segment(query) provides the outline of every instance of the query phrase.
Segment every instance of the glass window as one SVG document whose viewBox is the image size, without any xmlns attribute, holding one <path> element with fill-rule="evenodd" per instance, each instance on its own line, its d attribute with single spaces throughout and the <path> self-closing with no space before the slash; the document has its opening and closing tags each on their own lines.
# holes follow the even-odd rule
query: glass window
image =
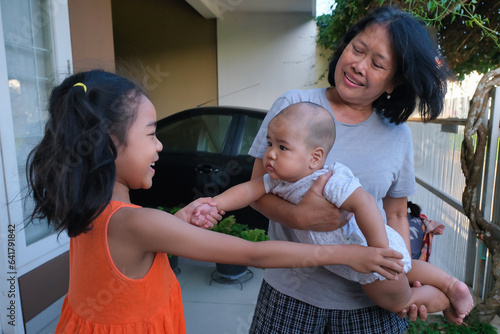
<svg viewBox="0 0 500 334">
<path fill-rule="evenodd" d="M 261 125 L 263 120 L 259 118 L 248 116 L 246 119 L 245 125 L 240 151 L 240 155 L 247 155 L 250 148 Z"/>
<path fill-rule="evenodd" d="M 224 146 L 225 140 L 232 117 L 231 115 L 201 115 L 179 120 L 157 129 L 157 136 L 164 146 L 164 150 L 191 151 L 214 153 L 222 153 Z"/>
<path fill-rule="evenodd" d="M 46 118 L 45 106 L 49 88 L 55 77 L 51 19 L 49 0 L 1 0 L 1 10 L 8 75 L 10 99 L 11 103 L 16 147 L 16 153 L 21 192 L 21 198 L 25 198 L 27 188 L 25 171 L 26 157 L 31 150 L 41 139 Z M 25 227 L 26 243 L 29 245 L 53 233 L 44 222 L 37 224 L 29 224 Z M 33 204 L 27 203 L 24 212 L 25 217 L 30 213 L 29 206 Z"/>
</svg>

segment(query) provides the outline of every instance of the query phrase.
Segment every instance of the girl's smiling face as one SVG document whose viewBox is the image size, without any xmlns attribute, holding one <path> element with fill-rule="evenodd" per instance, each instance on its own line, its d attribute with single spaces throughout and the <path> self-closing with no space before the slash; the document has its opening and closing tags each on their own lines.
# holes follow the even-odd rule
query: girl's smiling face
<svg viewBox="0 0 500 334">
<path fill-rule="evenodd" d="M 116 182 L 124 185 L 130 189 L 137 189 L 142 188 L 147 189 L 152 186 L 152 179 L 155 172 L 153 168 L 154 164 L 159 158 L 158 153 L 164 148 L 156 136 L 156 111 L 153 105 L 149 99 L 143 95 L 140 96 L 136 117 L 128 131 L 126 143 L 117 148 L 118 155 L 115 161 L 116 169 Z"/>
<path fill-rule="evenodd" d="M 375 24 L 368 27 L 353 38 L 341 55 L 335 69 L 335 86 L 339 96 L 347 104 L 354 105 L 358 105 L 371 108 L 372 102 L 385 92 L 390 94 L 395 87 L 393 80 L 396 72 L 396 61 L 392 49 L 388 32 L 386 26 Z"/>
</svg>

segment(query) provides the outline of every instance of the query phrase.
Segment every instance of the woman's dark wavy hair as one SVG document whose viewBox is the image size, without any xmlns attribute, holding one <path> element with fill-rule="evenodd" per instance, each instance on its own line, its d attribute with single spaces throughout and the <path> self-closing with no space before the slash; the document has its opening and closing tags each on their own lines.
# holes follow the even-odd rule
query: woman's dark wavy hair
<svg viewBox="0 0 500 334">
<path fill-rule="evenodd" d="M 397 68 L 394 80 L 398 85 L 391 94 L 390 100 L 387 99 L 387 93 L 382 94 L 373 104 L 377 111 L 392 122 L 398 124 L 406 121 L 416 108 L 418 101 L 418 108 L 423 121 L 429 121 L 434 119 L 442 112 L 447 86 L 446 80 L 450 77 L 450 73 L 446 65 L 439 55 L 435 44 L 431 39 L 427 30 L 422 22 L 410 14 L 395 7 L 379 7 L 358 22 L 348 30 L 341 45 L 335 52 L 329 65 L 329 71 L 328 80 L 331 86 L 335 86 L 334 77 L 335 68 L 342 53 L 354 37 L 373 24 L 379 24 L 387 27 L 396 61 Z"/>
<path fill-rule="evenodd" d="M 29 220 L 44 219 L 59 232 L 66 230 L 70 238 L 92 229 L 92 222 L 110 202 L 116 177 L 115 160 L 118 152 L 113 139 L 117 142 L 117 146 L 126 145 L 128 129 L 135 118 L 140 96 L 145 93 L 141 87 L 119 75 L 99 70 L 94 70 L 70 76 L 52 90 L 49 100 L 48 110 L 49 114 L 43 139 L 29 154 L 27 162 L 27 174 L 29 189 L 36 204 Z M 74 86 L 77 82 L 85 85 L 86 92 L 82 86 Z"/>
</svg>

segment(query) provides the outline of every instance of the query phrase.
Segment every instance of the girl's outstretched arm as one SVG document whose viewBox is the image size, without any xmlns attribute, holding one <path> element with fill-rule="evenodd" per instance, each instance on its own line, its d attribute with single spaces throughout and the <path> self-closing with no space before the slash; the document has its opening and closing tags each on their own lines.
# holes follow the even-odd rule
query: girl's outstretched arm
<svg viewBox="0 0 500 334">
<path fill-rule="evenodd" d="M 366 247 L 355 245 L 333 245 L 323 246 L 280 241 L 251 242 L 227 235 L 198 228 L 189 224 L 169 214 L 155 209 L 135 208 L 122 208 L 115 213 L 112 218 L 114 222 L 114 238 L 121 241 L 129 249 L 134 249 L 139 255 L 157 252 L 163 252 L 202 261 L 239 264 L 262 268 L 285 267 L 310 267 L 337 264 L 347 265 L 357 271 L 366 273 L 376 272 L 389 279 L 394 279 L 396 273 L 401 273 L 403 269 L 401 262 L 402 255 L 394 250 Z"/>
</svg>

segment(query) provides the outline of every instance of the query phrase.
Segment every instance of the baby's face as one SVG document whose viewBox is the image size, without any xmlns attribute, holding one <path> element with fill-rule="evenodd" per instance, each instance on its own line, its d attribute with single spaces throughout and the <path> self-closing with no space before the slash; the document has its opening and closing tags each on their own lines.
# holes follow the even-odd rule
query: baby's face
<svg viewBox="0 0 500 334">
<path fill-rule="evenodd" d="M 268 145 L 265 152 L 263 159 L 264 166 L 272 179 L 278 179 L 290 182 L 294 182 L 310 174 L 311 173 L 310 164 L 312 156 L 312 150 L 307 147 L 305 140 L 309 130 L 303 125 L 283 117 L 275 117 L 269 124 L 267 138 Z"/>
</svg>

